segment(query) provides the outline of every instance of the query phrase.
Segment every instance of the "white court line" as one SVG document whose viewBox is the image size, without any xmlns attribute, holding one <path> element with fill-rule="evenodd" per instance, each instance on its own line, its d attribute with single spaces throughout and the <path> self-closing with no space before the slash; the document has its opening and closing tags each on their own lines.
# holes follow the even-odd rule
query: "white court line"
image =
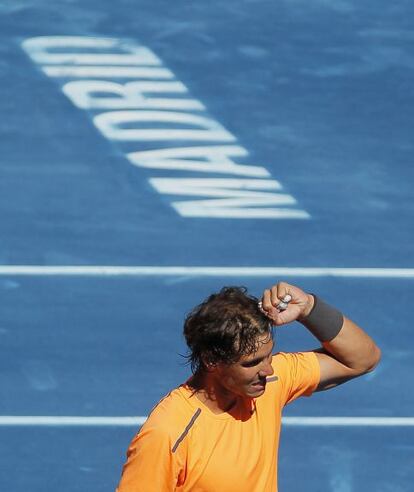
<svg viewBox="0 0 414 492">
<path fill-rule="evenodd" d="M 414 426 L 414 417 L 284 417 L 282 421 L 284 425 L 293 426 L 313 426 L 311 427 L 328 426 L 355 427 L 355 426 L 372 427 L 401 427 Z"/>
<path fill-rule="evenodd" d="M 146 420 L 147 416 L 133 417 L 107 417 L 85 416 L 0 416 L 0 426 L 61 426 L 65 427 L 70 426 L 86 426 L 90 427 L 99 426 L 105 427 L 109 426 L 128 427 L 134 427 L 142 425 Z"/>
<path fill-rule="evenodd" d="M 147 417 L 143 416 L 131 417 L 121 417 L 71 416 L 0 416 L 0 426 L 17 426 L 24 427 L 28 426 L 32 427 L 47 426 L 72 427 L 139 427 L 144 423 Z M 284 417 L 281 422 L 287 426 L 324 427 L 330 426 L 349 427 L 414 427 L 414 417 L 304 417 Z"/>
<path fill-rule="evenodd" d="M 353 268 L 283 267 L 223 267 L 215 266 L 207 267 L 165 266 L 51 266 L 29 265 L 0 265 L 0 276 L 89 276 L 116 277 L 129 276 L 133 277 L 148 276 L 165 276 L 232 277 L 339 277 L 364 278 L 414 278 L 414 268 Z"/>
</svg>

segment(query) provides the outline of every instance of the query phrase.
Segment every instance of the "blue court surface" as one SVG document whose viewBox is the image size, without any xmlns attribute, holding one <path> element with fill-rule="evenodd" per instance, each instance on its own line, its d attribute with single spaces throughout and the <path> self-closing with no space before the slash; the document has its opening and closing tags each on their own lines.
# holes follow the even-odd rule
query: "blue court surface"
<svg viewBox="0 0 414 492">
<path fill-rule="evenodd" d="M 414 181 L 412 129 L 414 125 L 414 3 L 404 0 L 399 2 L 343 0 L 230 0 L 223 2 L 68 0 L 1 0 L 0 5 L 0 138 L 0 344 L 0 490 L 18 492 L 112 492 L 117 485 L 128 443 L 154 404 L 189 375 L 181 329 L 185 314 L 210 293 L 226 285 L 246 285 L 254 295 L 281 279 L 323 296 L 368 330 L 383 350 L 383 360 L 375 372 L 332 391 L 299 400 L 286 409 L 279 464 L 279 491 L 336 492 L 414 492 L 414 414 L 412 302 L 414 295 Z M 276 343 L 279 350 L 313 349 L 318 345 L 298 323 L 276 330 Z"/>
</svg>

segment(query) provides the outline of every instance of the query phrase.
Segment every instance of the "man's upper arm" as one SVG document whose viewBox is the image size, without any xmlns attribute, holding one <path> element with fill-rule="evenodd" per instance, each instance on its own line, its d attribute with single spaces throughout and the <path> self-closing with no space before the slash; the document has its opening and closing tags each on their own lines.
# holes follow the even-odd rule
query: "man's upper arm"
<svg viewBox="0 0 414 492">
<path fill-rule="evenodd" d="M 320 368 L 320 381 L 315 391 L 323 391 L 337 386 L 360 375 L 361 374 L 343 364 L 337 360 L 323 348 L 314 351 L 319 362 Z"/>
</svg>

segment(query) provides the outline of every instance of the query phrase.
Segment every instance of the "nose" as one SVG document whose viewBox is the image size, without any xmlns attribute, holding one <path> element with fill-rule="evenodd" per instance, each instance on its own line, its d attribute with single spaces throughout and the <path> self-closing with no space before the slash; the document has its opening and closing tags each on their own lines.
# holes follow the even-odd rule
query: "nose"
<svg viewBox="0 0 414 492">
<path fill-rule="evenodd" d="M 274 374 L 274 370 L 271 364 L 272 363 L 268 361 L 265 361 L 264 360 L 263 365 L 259 372 L 259 376 L 262 377 L 269 377 L 273 375 Z"/>
</svg>

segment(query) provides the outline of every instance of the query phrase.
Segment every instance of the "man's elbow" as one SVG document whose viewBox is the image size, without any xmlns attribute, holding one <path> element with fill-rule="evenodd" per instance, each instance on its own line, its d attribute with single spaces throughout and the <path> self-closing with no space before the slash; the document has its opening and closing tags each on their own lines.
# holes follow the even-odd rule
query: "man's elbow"
<svg viewBox="0 0 414 492">
<path fill-rule="evenodd" d="M 375 345 L 372 350 L 369 358 L 367 358 L 366 363 L 364 369 L 361 373 L 362 374 L 369 373 L 373 371 L 378 365 L 381 359 L 381 352 L 380 348 L 376 345 Z"/>
</svg>

